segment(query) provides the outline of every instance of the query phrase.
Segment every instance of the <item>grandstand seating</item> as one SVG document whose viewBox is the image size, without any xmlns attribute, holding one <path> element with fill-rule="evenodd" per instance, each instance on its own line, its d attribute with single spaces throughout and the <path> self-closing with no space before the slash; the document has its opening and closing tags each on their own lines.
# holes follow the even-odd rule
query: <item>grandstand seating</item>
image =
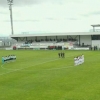
<svg viewBox="0 0 100 100">
<path fill-rule="evenodd" d="M 35 48 L 43 49 L 47 49 L 51 46 L 56 47 L 60 46 L 64 48 L 66 48 L 71 47 L 71 48 L 78 43 L 76 42 L 78 41 L 69 41 L 65 42 L 61 41 L 60 42 L 56 41 L 46 41 L 36 42 L 36 41 L 31 43 L 23 42 L 19 42 L 16 44 L 15 45 L 15 46 L 19 49 L 24 48 L 37 49 Z M 13 45 L 13 46 L 14 46 L 14 45 Z"/>
</svg>

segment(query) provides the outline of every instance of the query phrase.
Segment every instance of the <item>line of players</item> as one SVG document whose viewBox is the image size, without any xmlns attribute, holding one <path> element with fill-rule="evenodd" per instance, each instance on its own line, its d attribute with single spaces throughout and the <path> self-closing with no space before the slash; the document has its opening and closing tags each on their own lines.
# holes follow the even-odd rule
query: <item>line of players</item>
<svg viewBox="0 0 100 100">
<path fill-rule="evenodd" d="M 3 56 L 2 59 L 2 63 L 3 63 L 16 60 L 16 56 L 14 55 L 11 55 L 7 56 Z"/>
<path fill-rule="evenodd" d="M 84 55 L 82 53 L 82 55 L 75 57 L 74 58 L 74 65 L 76 66 L 81 64 L 84 63 Z"/>
<path fill-rule="evenodd" d="M 58 54 L 59 58 L 65 58 L 65 53 L 63 52 L 59 53 Z"/>
</svg>

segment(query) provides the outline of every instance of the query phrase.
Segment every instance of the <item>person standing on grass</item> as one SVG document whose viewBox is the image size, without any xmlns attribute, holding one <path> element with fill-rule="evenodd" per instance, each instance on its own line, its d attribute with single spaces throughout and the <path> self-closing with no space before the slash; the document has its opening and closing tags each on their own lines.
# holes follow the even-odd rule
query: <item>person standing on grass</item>
<svg viewBox="0 0 100 100">
<path fill-rule="evenodd" d="M 58 55 L 60 59 L 61 54 L 59 52 Z"/>
<path fill-rule="evenodd" d="M 4 57 L 2 55 L 2 64 L 4 64 Z"/>
<path fill-rule="evenodd" d="M 62 51 L 62 58 L 64 58 L 64 53 Z"/>
<path fill-rule="evenodd" d="M 63 51 L 63 58 L 65 58 L 65 53 Z"/>
<path fill-rule="evenodd" d="M 74 57 L 74 66 L 77 66 L 78 65 L 77 61 L 77 57 Z"/>
<path fill-rule="evenodd" d="M 63 53 L 61 51 L 61 57 L 63 57 Z"/>
<path fill-rule="evenodd" d="M 84 63 L 84 55 L 82 53 L 82 63 Z"/>
</svg>

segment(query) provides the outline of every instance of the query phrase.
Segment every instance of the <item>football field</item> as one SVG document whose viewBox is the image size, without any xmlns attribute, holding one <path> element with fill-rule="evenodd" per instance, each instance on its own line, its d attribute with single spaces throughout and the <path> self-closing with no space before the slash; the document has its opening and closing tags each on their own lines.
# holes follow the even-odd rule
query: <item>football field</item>
<svg viewBox="0 0 100 100">
<path fill-rule="evenodd" d="M 69 51 L 65 50 L 65 58 L 60 58 L 58 57 L 58 53 L 63 51 L 57 50 L 36 50 L 38 51 L 32 50 L 20 50 L 10 51 L 0 50 L 0 57 L 4 56 L 13 55 L 13 53 L 17 57 L 16 61 L 11 62 L 3 64 L 0 61 L 0 100 L 100 100 L 100 51 Z M 85 61 L 82 65 L 74 66 L 74 57 L 81 55 L 82 54 L 84 54 Z"/>
</svg>

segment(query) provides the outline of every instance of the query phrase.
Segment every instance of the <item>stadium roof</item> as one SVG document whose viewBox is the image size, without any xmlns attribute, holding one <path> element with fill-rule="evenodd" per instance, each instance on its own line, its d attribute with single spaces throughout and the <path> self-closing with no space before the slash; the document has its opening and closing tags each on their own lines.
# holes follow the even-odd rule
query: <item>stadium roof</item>
<svg viewBox="0 0 100 100">
<path fill-rule="evenodd" d="M 90 25 L 93 27 L 100 27 L 100 24 L 95 24 L 97 25 Z"/>
<path fill-rule="evenodd" d="M 30 37 L 43 36 L 60 36 L 73 35 L 100 35 L 100 32 L 63 32 L 65 33 L 61 32 L 63 33 L 59 32 L 61 33 L 45 33 L 31 34 L 18 34 L 10 35 L 11 38 L 18 37 Z"/>
</svg>

